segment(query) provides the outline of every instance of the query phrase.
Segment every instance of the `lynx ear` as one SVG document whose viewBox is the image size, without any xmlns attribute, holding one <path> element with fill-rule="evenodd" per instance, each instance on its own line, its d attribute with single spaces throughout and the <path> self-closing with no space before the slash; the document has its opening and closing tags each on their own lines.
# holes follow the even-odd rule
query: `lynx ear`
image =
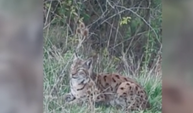
<svg viewBox="0 0 193 113">
<path fill-rule="evenodd" d="M 83 65 L 85 67 L 83 68 L 90 69 L 92 66 L 93 60 L 94 59 L 90 58 L 86 60 Z"/>
<path fill-rule="evenodd" d="M 75 52 L 73 56 L 74 56 L 73 62 L 74 61 L 76 60 L 79 59 L 79 57 L 77 53 Z"/>
</svg>

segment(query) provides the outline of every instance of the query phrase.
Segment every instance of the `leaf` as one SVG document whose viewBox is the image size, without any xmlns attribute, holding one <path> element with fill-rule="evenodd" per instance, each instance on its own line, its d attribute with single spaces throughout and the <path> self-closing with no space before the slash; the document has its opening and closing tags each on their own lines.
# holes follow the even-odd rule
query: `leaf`
<svg viewBox="0 0 193 113">
<path fill-rule="evenodd" d="M 131 19 L 131 17 L 123 17 L 121 21 L 120 22 L 120 26 L 125 25 L 129 23 Z"/>
</svg>

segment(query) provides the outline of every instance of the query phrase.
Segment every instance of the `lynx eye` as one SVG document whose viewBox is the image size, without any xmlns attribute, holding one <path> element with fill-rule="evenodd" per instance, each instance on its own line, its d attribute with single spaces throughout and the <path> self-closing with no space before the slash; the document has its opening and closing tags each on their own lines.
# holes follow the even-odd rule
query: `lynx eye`
<svg viewBox="0 0 193 113">
<path fill-rule="evenodd" d="M 82 71 L 79 71 L 78 73 L 79 75 L 83 75 L 86 74 Z"/>
</svg>

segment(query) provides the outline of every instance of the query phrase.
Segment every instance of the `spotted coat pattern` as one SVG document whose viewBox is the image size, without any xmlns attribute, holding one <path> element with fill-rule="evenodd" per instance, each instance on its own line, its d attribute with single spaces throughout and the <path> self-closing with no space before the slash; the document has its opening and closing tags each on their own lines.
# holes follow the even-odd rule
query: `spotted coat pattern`
<svg viewBox="0 0 193 113">
<path fill-rule="evenodd" d="M 117 74 L 97 74 L 93 73 L 92 64 L 92 58 L 91 58 L 84 60 L 76 56 L 73 61 L 70 72 L 70 86 L 71 90 L 69 94 L 67 94 L 66 98 L 67 102 L 73 101 L 75 100 L 80 103 L 85 102 L 89 102 L 87 101 L 91 100 L 96 103 L 103 103 L 103 104 L 115 106 L 115 107 L 130 111 L 133 110 L 142 110 L 146 109 L 150 107 L 150 105 L 148 101 L 148 97 L 145 91 L 141 85 L 140 85 L 134 80 L 130 78 Z"/>
</svg>

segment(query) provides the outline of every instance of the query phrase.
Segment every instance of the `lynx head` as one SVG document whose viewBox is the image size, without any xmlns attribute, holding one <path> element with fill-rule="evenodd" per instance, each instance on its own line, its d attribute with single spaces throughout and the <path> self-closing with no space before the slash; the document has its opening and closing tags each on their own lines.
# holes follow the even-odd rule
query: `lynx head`
<svg viewBox="0 0 193 113">
<path fill-rule="evenodd" d="M 91 58 L 87 58 L 89 59 L 84 60 L 80 58 L 79 58 L 76 54 L 73 60 L 73 62 L 71 66 L 70 76 L 75 79 L 89 79 L 91 75 L 92 71 L 92 67 L 93 59 Z"/>
</svg>

